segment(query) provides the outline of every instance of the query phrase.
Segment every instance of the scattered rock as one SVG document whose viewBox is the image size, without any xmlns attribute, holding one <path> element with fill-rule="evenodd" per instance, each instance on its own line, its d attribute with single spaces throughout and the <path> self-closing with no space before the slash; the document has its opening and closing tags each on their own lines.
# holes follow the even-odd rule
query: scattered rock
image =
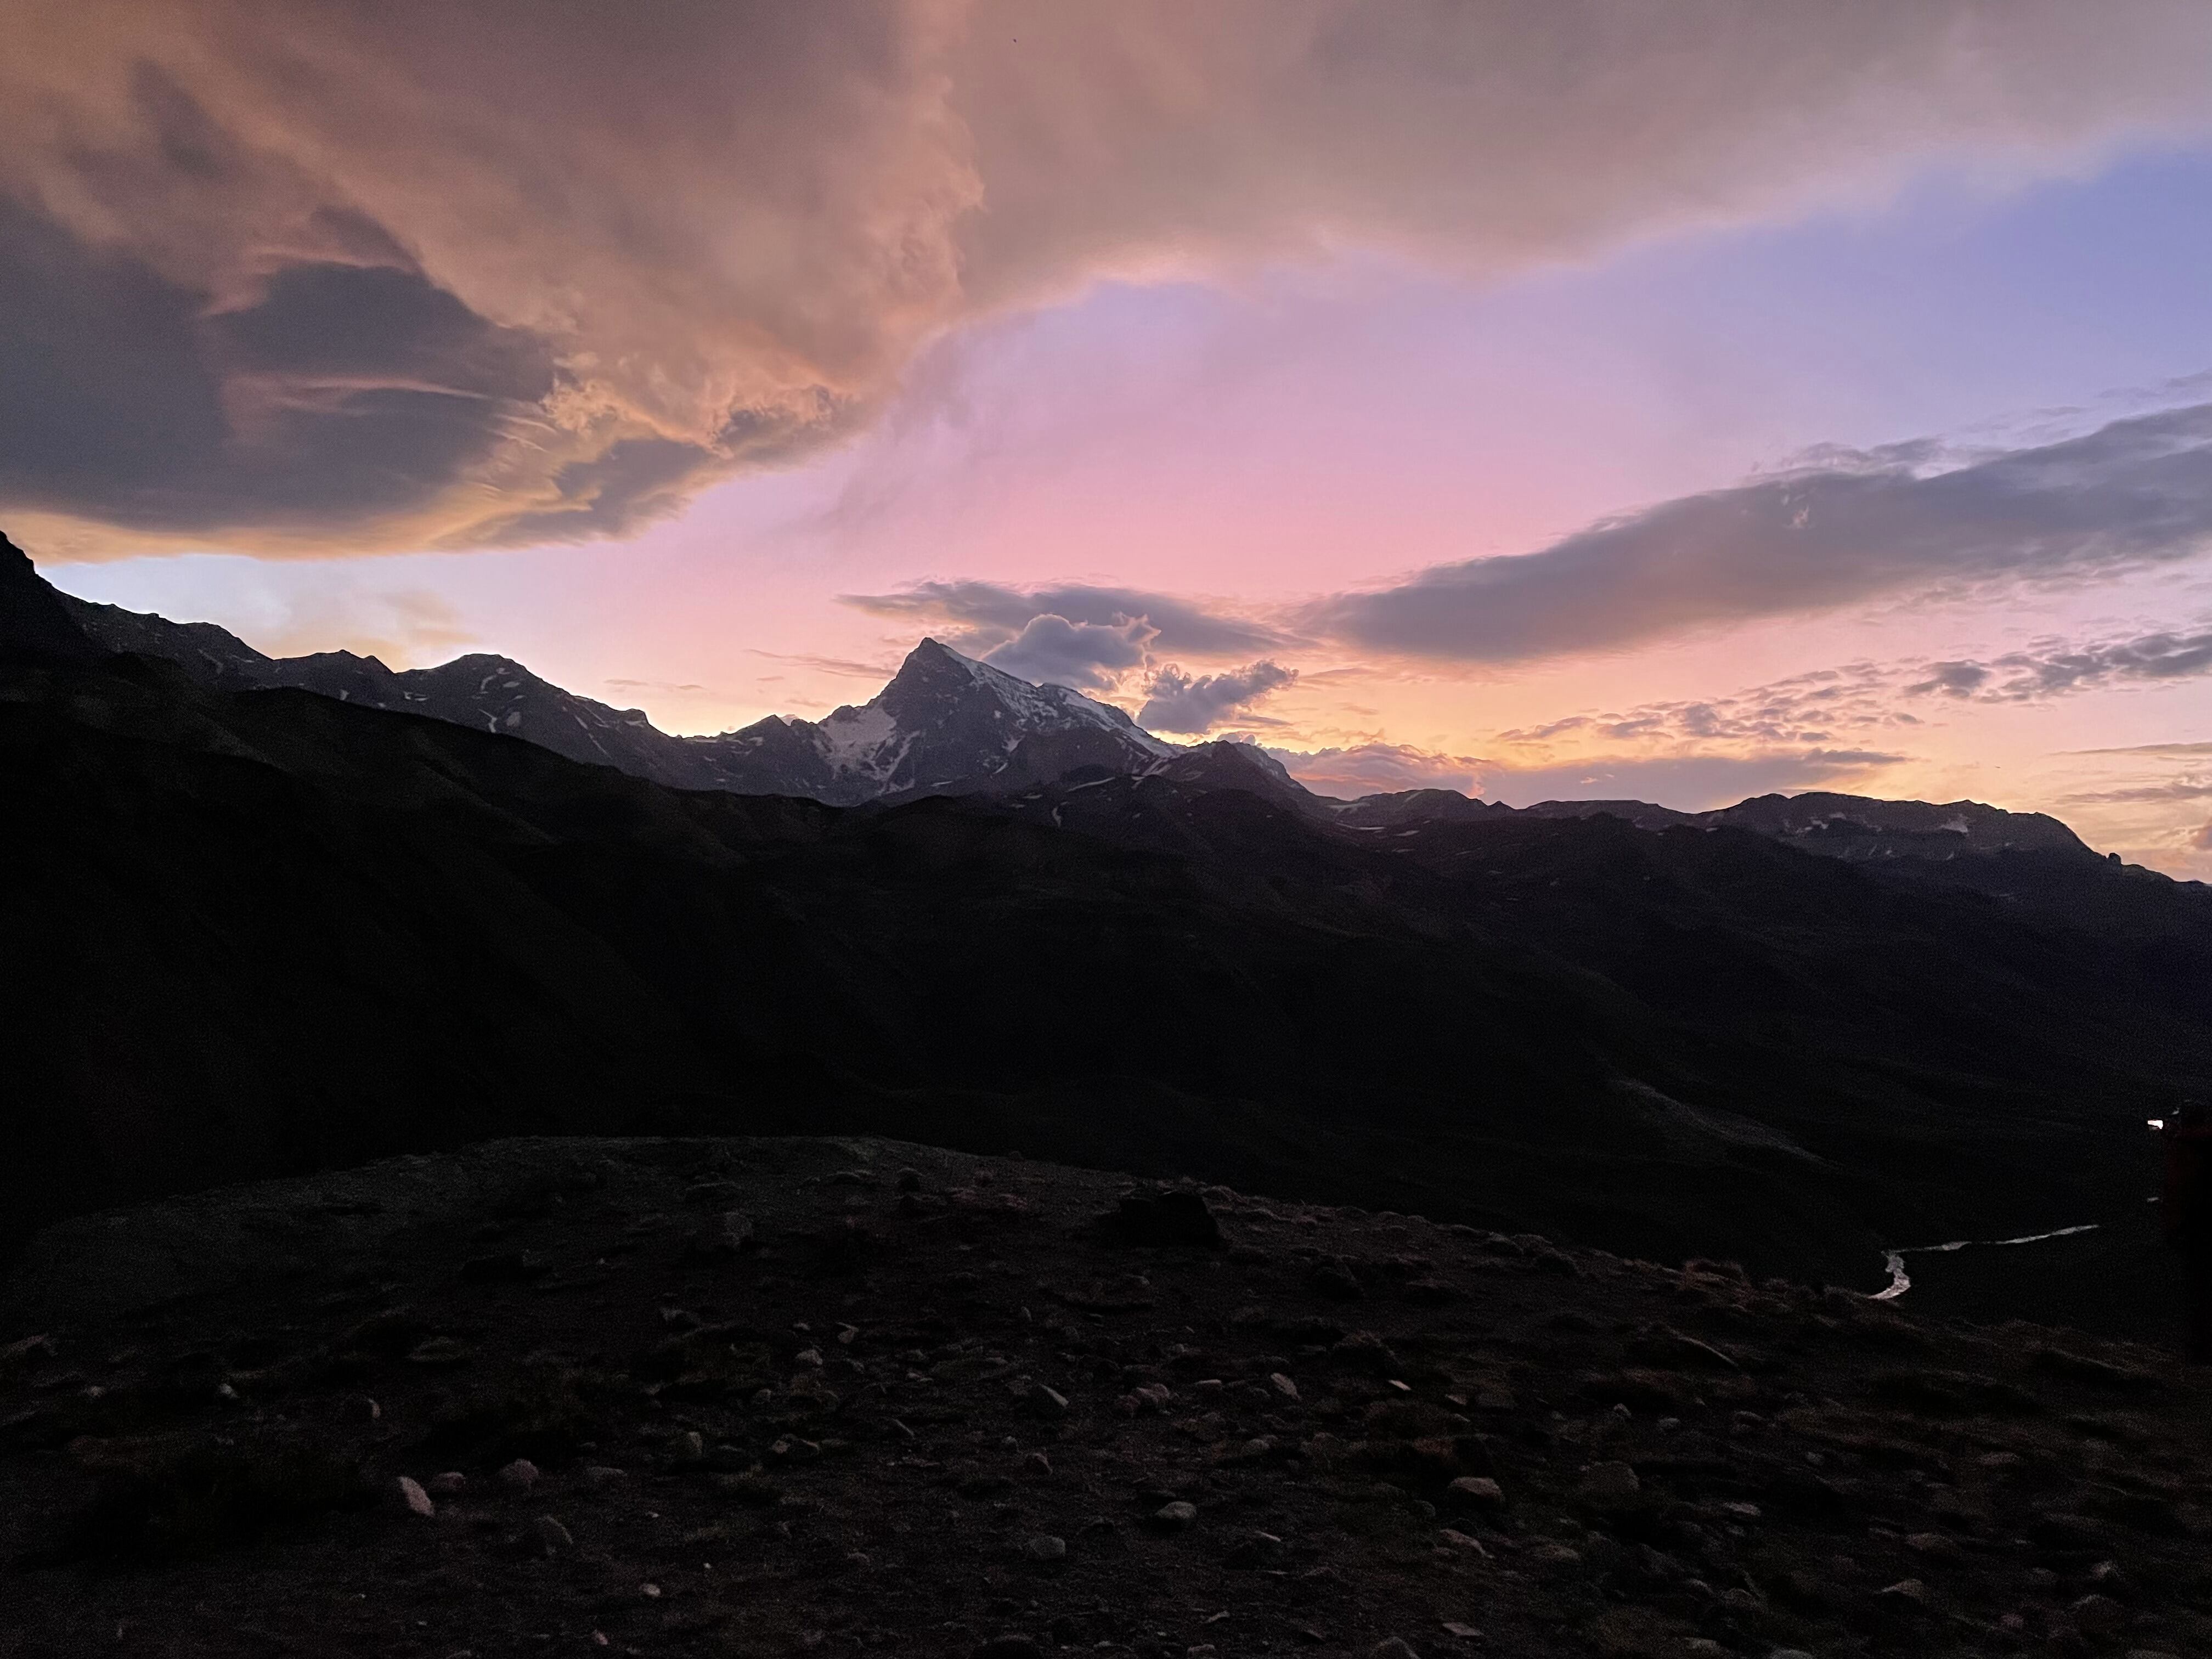
<svg viewBox="0 0 2212 1659">
<path fill-rule="evenodd" d="M 1462 1476 L 1450 1481 L 1447 1494 L 1459 1507 L 1478 1510 L 1494 1510 L 1504 1506 L 1504 1499 L 1501 1487 L 1495 1479 L 1485 1476 Z"/>
<path fill-rule="evenodd" d="M 574 1537 L 560 1520 L 550 1515 L 542 1515 L 531 1523 L 530 1536 L 532 1543 L 540 1553 L 549 1557 L 574 1547 Z"/>
<path fill-rule="evenodd" d="M 1054 1418 L 1065 1416 L 1069 1409 L 1069 1401 L 1066 1396 L 1048 1385 L 1038 1384 L 1031 1387 L 1028 1395 L 1028 1403 L 1032 1412 L 1040 1417 Z"/>
<path fill-rule="evenodd" d="M 1318 1263 L 1307 1272 L 1304 1281 L 1309 1287 L 1323 1296 L 1335 1300 L 1348 1301 L 1359 1299 L 1364 1293 L 1358 1279 L 1346 1263 L 1340 1260 L 1328 1260 Z"/>
<path fill-rule="evenodd" d="M 551 1262 L 517 1251 L 509 1251 L 474 1258 L 464 1262 L 459 1276 L 463 1283 L 472 1285 L 511 1285 L 528 1283 L 545 1276 L 550 1271 Z"/>
<path fill-rule="evenodd" d="M 1277 1395 L 1289 1401 L 1297 1402 L 1301 1397 L 1297 1383 L 1289 1376 L 1280 1372 L 1270 1373 L 1268 1379 L 1269 1386 Z"/>
<path fill-rule="evenodd" d="M 1643 1486 L 1633 1468 L 1625 1462 L 1608 1462 L 1593 1464 L 1583 1471 L 1575 1492 L 1579 1501 L 1594 1508 L 1607 1510 L 1622 1508 L 1636 1501 Z"/>
<path fill-rule="evenodd" d="M 434 1514 L 434 1504 L 422 1486 L 409 1476 L 399 1476 L 397 1480 L 397 1489 L 402 1507 L 417 1516 L 428 1517 Z"/>
<path fill-rule="evenodd" d="M 517 1492 L 528 1492 L 537 1485 L 541 1476 L 536 1465 L 527 1459 L 517 1458 L 501 1468 L 497 1473 L 497 1478 L 504 1486 Z"/>
<path fill-rule="evenodd" d="M 468 1348 L 457 1340 L 448 1336 L 434 1336 L 416 1346 L 405 1357 L 410 1364 L 429 1369 L 450 1369 L 468 1364 L 472 1357 Z"/>
<path fill-rule="evenodd" d="M 1055 1562 L 1065 1559 L 1067 1553 L 1067 1547 L 1064 1540 L 1047 1534 L 1030 1537 L 1022 1547 L 1023 1554 L 1031 1561 L 1041 1563 Z"/>
<path fill-rule="evenodd" d="M 1103 1219 L 1108 1231 L 1125 1243 L 1139 1246 L 1220 1249 L 1224 1244 L 1218 1223 L 1199 1193 L 1171 1189 L 1153 1194 L 1132 1194 L 1121 1199 L 1117 1212 Z"/>
<path fill-rule="evenodd" d="M 1152 1525 L 1161 1531 L 1179 1532 L 1187 1529 L 1197 1521 L 1199 1512 L 1194 1505 L 1186 1501 L 1177 1500 L 1165 1504 L 1154 1511 L 1149 1518 Z"/>
<path fill-rule="evenodd" d="M 756 1248 L 758 1241 L 753 1219 L 742 1211 L 728 1210 L 703 1224 L 688 1243 L 685 1254 L 692 1261 L 726 1259 Z"/>
<path fill-rule="evenodd" d="M 2113 1597 L 2100 1593 L 2093 1593 L 2077 1599 L 2068 1609 L 2075 1623 L 2085 1634 L 2094 1636 L 2112 1632 L 2125 1624 L 2127 1618 L 2125 1607 Z"/>
</svg>

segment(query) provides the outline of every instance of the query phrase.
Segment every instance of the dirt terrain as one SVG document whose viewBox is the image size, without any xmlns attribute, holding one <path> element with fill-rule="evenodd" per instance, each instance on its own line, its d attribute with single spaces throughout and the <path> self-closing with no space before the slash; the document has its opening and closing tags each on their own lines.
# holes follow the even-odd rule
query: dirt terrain
<svg viewBox="0 0 2212 1659">
<path fill-rule="evenodd" d="M 19 1264 L 0 1317 L 0 1655 L 473 1655 L 1131 1654 L 1167 1659 L 1251 1655 L 2143 1655 L 2212 1652 L 2212 1389 L 2159 1354 L 2048 1329 L 1926 1324 L 1850 1292 L 1747 1279 L 1727 1265 L 1659 1266 L 1392 1214 L 1324 1209 L 877 1140 L 535 1140 L 216 1193 L 62 1224 Z"/>
</svg>

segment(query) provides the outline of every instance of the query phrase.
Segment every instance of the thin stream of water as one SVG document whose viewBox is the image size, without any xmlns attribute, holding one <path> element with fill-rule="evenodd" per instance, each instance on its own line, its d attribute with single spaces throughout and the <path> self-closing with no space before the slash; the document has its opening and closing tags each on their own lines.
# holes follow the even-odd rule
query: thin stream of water
<svg viewBox="0 0 2212 1659">
<path fill-rule="evenodd" d="M 1962 1240 L 1921 1247 L 1909 1247 L 1885 1251 L 1886 1266 L 1891 1281 L 1886 1289 L 1875 1294 L 1872 1299 L 1888 1301 L 1899 1299 L 1910 1289 L 1912 1282 L 1906 1270 L 1905 1258 L 1909 1255 L 1926 1253 L 1950 1253 L 1970 1248 L 1985 1248 L 2028 1244 L 2099 1230 L 2102 1224 L 2084 1224 L 2019 1237 L 1984 1241 Z"/>
</svg>

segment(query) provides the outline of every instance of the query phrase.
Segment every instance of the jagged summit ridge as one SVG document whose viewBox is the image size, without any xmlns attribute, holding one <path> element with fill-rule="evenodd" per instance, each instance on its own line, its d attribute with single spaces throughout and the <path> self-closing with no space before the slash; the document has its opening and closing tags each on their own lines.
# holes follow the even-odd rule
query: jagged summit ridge
<svg viewBox="0 0 2212 1659">
<path fill-rule="evenodd" d="M 866 705 L 841 707 L 820 723 L 789 720 L 786 726 L 814 745 L 836 794 L 862 799 L 909 791 L 994 787 L 1050 779 L 1077 765 L 1095 764 L 1135 771 L 1177 750 L 1143 731 L 1123 712 L 1063 686 L 1033 684 L 927 637 L 910 652 L 892 679 Z"/>
<path fill-rule="evenodd" d="M 1170 744 L 1143 730 L 1125 711 L 1059 684 L 1035 684 L 927 636 L 875 696 L 816 720 L 772 715 L 738 731 L 692 738 L 660 732 L 641 709 L 623 709 L 568 692 L 506 656 L 475 653 L 430 668 L 395 672 L 376 659 L 342 651 L 272 659 L 213 623 L 182 623 L 57 592 L 3 538 L 9 565 L 11 640 L 21 649 L 34 631 L 45 655 L 125 651 L 171 659 L 204 684 L 224 690 L 299 689 L 368 707 L 416 714 L 529 741 L 569 757 L 678 787 L 799 796 L 843 806 L 927 793 L 1007 793 L 1055 781 L 1072 773 L 1160 777 L 1194 792 L 1241 788 L 1352 833 L 1385 834 L 1413 823 L 1528 815 L 1556 818 L 1610 815 L 1652 831 L 1677 826 L 1745 829 L 1814 852 L 1856 861 L 2027 852 L 2087 854 L 2081 842 L 2057 819 L 1966 802 L 1887 801 L 1834 793 L 1765 796 L 1714 811 L 1691 813 L 1640 801 L 1549 801 L 1521 810 L 1430 788 L 1341 801 L 1312 794 L 1262 749 L 1242 743 Z"/>
</svg>

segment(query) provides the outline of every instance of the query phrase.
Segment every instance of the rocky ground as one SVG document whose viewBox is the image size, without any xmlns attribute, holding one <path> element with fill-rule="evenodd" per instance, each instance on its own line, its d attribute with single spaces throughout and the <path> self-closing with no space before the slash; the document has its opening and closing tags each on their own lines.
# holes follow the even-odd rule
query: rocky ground
<svg viewBox="0 0 2212 1659">
<path fill-rule="evenodd" d="M 1309 1209 L 1212 1189 L 1163 1197 L 1110 1176 L 872 1140 L 525 1141 L 196 1197 L 51 1230 L 14 1276 L 0 1319 L 0 1654 L 404 1655 L 939 1653 L 1010 1659 L 1060 1649 L 1182 1659 L 1272 1652 L 1370 1655 L 2184 1654 L 2212 1652 L 2212 1428 L 2206 1382 L 2153 1352 L 2041 1328 L 1932 1326 L 1846 1292 L 1748 1280 L 1724 1263 L 1668 1267 L 1386 1213 Z"/>
</svg>

